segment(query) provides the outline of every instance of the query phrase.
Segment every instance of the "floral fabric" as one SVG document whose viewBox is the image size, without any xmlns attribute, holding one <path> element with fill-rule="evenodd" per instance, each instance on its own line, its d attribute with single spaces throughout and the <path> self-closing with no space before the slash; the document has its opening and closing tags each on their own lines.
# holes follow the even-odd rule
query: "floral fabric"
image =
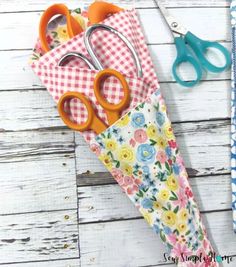
<svg viewBox="0 0 236 267">
<path fill-rule="evenodd" d="M 69 36 L 67 32 L 66 22 L 66 18 L 64 16 L 60 16 L 55 19 L 54 19 L 48 24 L 47 33 L 47 41 L 51 49 L 53 49 L 66 42 L 69 40 Z M 82 8 L 77 8 L 71 12 L 71 14 L 77 21 L 81 26 L 84 30 L 86 28 L 88 24 L 87 11 L 86 9 L 82 10 L 80 9 Z M 37 40 L 35 47 L 34 47 L 32 55 L 30 57 L 29 62 L 31 65 L 34 61 L 38 61 L 45 53 L 42 49 L 41 45 L 39 40 Z"/>
<path fill-rule="evenodd" d="M 128 31 L 131 24 L 132 32 L 129 36 L 139 54 L 144 72 L 144 82 L 145 88 L 139 84 L 135 87 L 139 92 L 132 95 L 132 99 L 136 101 L 135 106 L 147 98 L 143 93 L 147 91 L 147 96 L 150 96 L 145 102 L 132 109 L 114 125 L 92 140 L 86 139 L 92 150 L 105 165 L 128 196 L 144 217 L 168 248 L 171 256 L 175 257 L 181 261 L 181 256 L 202 255 L 206 257 L 205 262 L 198 263 L 188 261 L 179 263 L 179 266 L 219 266 L 215 263 L 212 263 L 207 256 L 213 250 L 207 237 L 197 206 L 193 198 L 193 194 L 188 182 L 185 168 L 177 146 L 171 125 L 166 113 L 166 107 L 159 90 L 158 82 L 135 10 L 130 10 L 113 16 L 105 20 L 113 26 L 119 25 L 119 30 Z M 41 79 L 46 77 L 46 87 L 52 86 L 58 92 L 64 93 L 57 85 L 67 70 L 69 82 L 69 76 L 76 77 L 75 82 L 83 81 L 82 77 L 86 77 L 86 88 L 78 86 L 85 94 L 89 81 L 92 85 L 94 73 L 88 71 L 80 66 L 81 62 L 73 61 L 70 68 L 58 68 L 56 59 L 60 56 L 60 48 L 74 46 L 84 53 L 83 47 L 77 45 L 79 35 L 68 41 L 65 25 L 66 21 L 62 16 L 49 23 L 48 42 L 53 50 L 45 55 L 41 49 L 40 43 L 37 42 L 30 61 L 33 66 L 39 66 L 43 61 L 41 74 L 37 73 Z M 77 9 L 72 14 L 85 28 L 87 24 L 87 12 Z M 117 69 L 123 73 L 128 72 L 119 69 L 124 63 L 128 65 L 127 69 L 132 73 L 136 70 L 128 60 L 123 60 L 122 64 L 116 59 Z M 70 75 L 76 72 L 85 72 L 84 76 Z M 137 98 L 140 92 L 142 100 Z M 88 80 L 88 73 L 92 75 Z M 130 85 L 130 78 L 126 77 Z M 79 111 L 77 116 L 82 117 Z M 104 34 L 102 39 L 97 40 L 104 41 Z M 153 90 L 158 89 L 153 95 Z M 111 45 L 112 50 L 116 46 Z M 147 86 L 150 90 L 144 90 Z M 52 68 L 53 64 L 57 67 Z M 131 37 L 135 34 L 135 38 Z"/>
<path fill-rule="evenodd" d="M 181 266 L 192 266 L 193 262 L 189 261 L 181 262 L 183 256 L 186 257 L 196 255 L 206 257 L 206 262 L 196 262 L 193 266 L 218 266 L 218 264 L 210 261 L 210 254 L 213 250 L 206 235 L 206 231 L 202 223 L 199 211 L 187 178 L 187 174 L 176 141 L 172 128 L 171 123 L 166 114 L 166 106 L 158 89 L 151 97 L 123 117 L 111 127 L 101 134 L 97 136 L 91 144 L 91 148 L 96 154 L 113 176 L 153 229 L 160 237 L 167 247 L 172 257 L 179 259 Z"/>
</svg>

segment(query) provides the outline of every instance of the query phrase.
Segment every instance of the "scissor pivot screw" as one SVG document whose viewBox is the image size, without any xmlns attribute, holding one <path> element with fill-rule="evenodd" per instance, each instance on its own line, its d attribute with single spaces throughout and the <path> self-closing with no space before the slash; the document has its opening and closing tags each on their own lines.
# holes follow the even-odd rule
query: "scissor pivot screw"
<svg viewBox="0 0 236 267">
<path fill-rule="evenodd" d="M 178 23 L 176 22 L 174 22 L 170 25 L 174 28 L 178 27 Z"/>
</svg>

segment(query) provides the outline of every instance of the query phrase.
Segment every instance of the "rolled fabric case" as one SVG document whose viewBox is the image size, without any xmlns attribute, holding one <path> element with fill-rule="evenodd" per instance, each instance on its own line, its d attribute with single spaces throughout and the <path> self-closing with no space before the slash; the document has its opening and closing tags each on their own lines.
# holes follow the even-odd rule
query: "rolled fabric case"
<svg viewBox="0 0 236 267">
<path fill-rule="evenodd" d="M 185 167 L 177 145 L 171 124 L 166 112 L 166 105 L 161 95 L 158 82 L 148 49 L 141 28 L 136 11 L 133 9 L 120 12 L 106 19 L 102 23 L 115 28 L 128 38 L 137 52 L 143 69 L 143 77 L 137 79 L 135 65 L 126 46 L 117 40 L 116 37 L 102 31 L 95 32 L 92 41 L 96 54 L 105 68 L 109 67 L 117 70 L 125 76 L 131 90 L 131 104 L 123 113 L 121 119 L 102 133 L 97 135 L 90 131 L 83 132 L 82 134 L 92 150 L 106 167 L 148 223 L 159 236 L 168 249 L 170 255 L 179 261 L 178 266 L 219 266 L 212 257 L 214 252 L 210 243 L 189 183 Z M 75 59 L 63 67 L 58 67 L 58 62 L 62 56 L 68 52 L 77 51 L 89 57 L 84 46 L 83 33 L 65 42 L 44 55 L 40 51 L 39 43 L 32 56 L 31 66 L 57 103 L 62 94 L 68 91 L 76 91 L 81 92 L 89 98 L 96 109 L 99 117 L 106 121 L 106 116 L 103 109 L 99 107 L 93 92 L 93 82 L 97 71 L 88 69 L 83 62 Z M 111 102 L 119 102 L 122 98 L 122 91 L 118 82 L 111 77 L 104 85 L 104 96 Z M 86 110 L 74 99 L 70 105 L 71 118 L 79 123 L 86 117 Z M 54 33 L 62 25 L 54 25 Z M 188 259 L 192 255 L 192 260 Z"/>
</svg>

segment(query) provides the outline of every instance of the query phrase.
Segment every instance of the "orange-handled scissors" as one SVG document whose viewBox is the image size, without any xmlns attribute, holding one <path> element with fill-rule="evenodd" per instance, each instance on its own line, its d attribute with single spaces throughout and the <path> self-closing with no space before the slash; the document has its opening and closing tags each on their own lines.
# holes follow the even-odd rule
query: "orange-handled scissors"
<svg viewBox="0 0 236 267">
<path fill-rule="evenodd" d="M 86 96 L 81 93 L 77 92 L 68 92 L 63 95 L 60 99 L 58 105 L 58 110 L 61 117 L 65 124 L 72 129 L 79 131 L 93 130 L 95 133 L 99 134 L 105 130 L 109 126 L 116 122 L 119 118 L 122 111 L 129 105 L 130 101 L 130 94 L 128 85 L 123 75 L 115 70 L 110 69 L 106 69 L 99 72 L 96 76 L 94 82 L 94 92 L 98 103 L 102 106 L 105 111 L 108 121 L 108 125 L 101 120 L 96 114 L 95 110 L 93 108 L 91 103 Z M 104 81 L 106 79 L 111 76 L 116 77 L 120 82 L 122 86 L 124 92 L 124 96 L 122 100 L 117 104 L 112 104 L 106 101 L 102 95 L 100 86 Z M 86 122 L 78 124 L 70 120 L 67 113 L 65 111 L 64 107 L 66 102 L 73 99 L 79 99 L 85 106 L 87 110 L 88 117 Z"/>
<path fill-rule="evenodd" d="M 45 11 L 41 17 L 39 27 L 39 37 L 42 48 L 46 53 L 52 49 L 48 45 L 46 33 L 47 31 L 47 26 L 52 17 L 56 15 L 63 15 L 66 17 L 67 27 L 67 31 L 70 38 L 71 38 L 83 31 L 83 29 L 76 19 L 70 14 L 70 10 L 63 4 L 54 4 Z M 88 10 L 88 15 L 89 23 L 92 24 L 98 23 L 103 20 L 109 15 L 124 10 L 110 3 L 102 2 L 95 2 L 91 4 Z"/>
<path fill-rule="evenodd" d="M 119 118 L 121 114 L 121 111 L 127 108 L 130 102 L 130 93 L 128 84 L 124 76 L 119 72 L 115 70 L 109 69 L 104 69 L 93 50 L 92 45 L 90 41 L 91 36 L 93 32 L 99 29 L 105 30 L 111 32 L 119 37 L 128 47 L 135 62 L 137 70 L 137 76 L 142 78 L 142 68 L 137 54 L 134 48 L 127 38 L 122 34 L 115 29 L 109 26 L 101 24 L 96 24 L 87 28 L 87 29 L 84 35 L 85 46 L 93 62 L 83 55 L 77 52 L 70 52 L 64 55 L 60 60 L 58 64 L 59 66 L 63 66 L 67 61 L 70 57 L 75 57 L 79 58 L 85 62 L 90 69 L 95 69 L 100 70 L 96 76 L 94 82 L 94 87 L 93 87 L 95 96 L 98 102 L 103 108 L 106 114 L 109 126 L 116 122 Z M 91 129 L 98 134 L 104 131 L 108 127 L 96 114 L 93 108 L 91 103 L 86 96 L 81 93 L 75 92 L 67 92 L 60 97 L 58 104 L 58 110 L 61 117 L 65 124 L 72 129 L 79 131 L 85 131 Z M 123 89 L 124 95 L 122 100 L 117 104 L 110 103 L 106 101 L 101 93 L 101 86 L 107 78 L 113 76 L 119 80 L 121 85 Z M 70 120 L 68 114 L 65 110 L 65 103 L 73 99 L 79 99 L 85 106 L 87 110 L 88 115 L 88 119 L 85 123 L 79 124 Z"/>
</svg>

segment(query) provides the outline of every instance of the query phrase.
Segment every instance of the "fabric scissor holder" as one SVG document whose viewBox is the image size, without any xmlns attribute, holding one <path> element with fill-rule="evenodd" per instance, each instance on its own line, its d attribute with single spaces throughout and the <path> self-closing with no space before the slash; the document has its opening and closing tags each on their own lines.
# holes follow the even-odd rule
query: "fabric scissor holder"
<svg viewBox="0 0 236 267">
<path fill-rule="evenodd" d="M 135 64 L 127 47 L 115 36 L 105 31 L 98 31 L 93 35 L 92 42 L 97 55 L 104 67 L 115 69 L 124 75 L 128 83 L 131 94 L 131 101 L 129 107 L 123 110 L 122 117 L 113 125 L 97 136 L 92 130 L 81 133 L 92 150 L 111 173 L 121 187 L 149 224 L 160 237 L 167 247 L 170 255 L 179 259 L 179 266 L 193 266 L 190 260 L 182 261 L 184 257 L 195 255 L 201 257 L 201 262 L 196 261 L 195 266 L 218 266 L 217 262 L 211 261 L 211 254 L 213 250 L 211 246 L 189 183 L 187 175 L 166 110 L 166 106 L 160 92 L 158 81 L 139 21 L 135 9 L 123 11 L 113 15 L 102 22 L 118 30 L 127 37 L 134 47 L 140 59 L 143 71 L 143 78 L 137 77 Z M 32 67 L 56 102 L 66 91 L 76 91 L 81 92 L 87 96 L 93 104 L 100 118 L 107 120 L 103 109 L 97 103 L 93 91 L 94 77 L 98 71 L 88 69 L 83 61 L 74 59 L 63 67 L 58 67 L 58 62 L 62 56 L 68 52 L 77 51 L 89 57 L 84 46 L 83 32 L 32 62 Z M 113 103 L 119 102 L 122 97 L 122 90 L 118 81 L 111 77 L 104 83 L 104 95 L 107 100 Z M 70 104 L 69 108 L 72 119 L 78 122 L 86 118 L 86 111 L 80 103 L 74 100 Z"/>
</svg>

